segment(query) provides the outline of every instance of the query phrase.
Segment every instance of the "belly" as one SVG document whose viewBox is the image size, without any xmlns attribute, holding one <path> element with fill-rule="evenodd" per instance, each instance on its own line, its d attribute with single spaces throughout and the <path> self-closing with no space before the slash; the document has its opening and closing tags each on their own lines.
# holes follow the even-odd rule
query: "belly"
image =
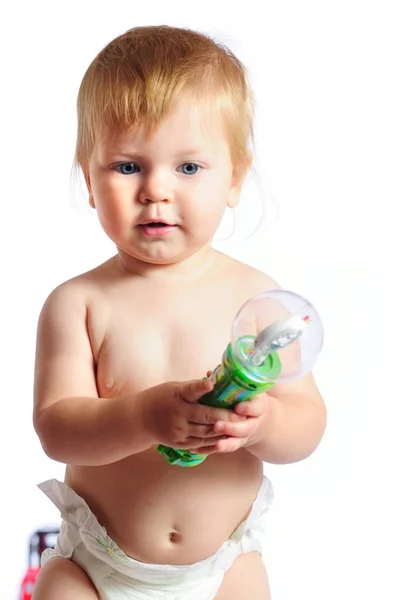
<svg viewBox="0 0 400 600">
<path fill-rule="evenodd" d="M 189 468 L 170 466 L 155 448 L 116 463 L 99 467 L 67 467 L 66 481 L 88 504 L 110 536 L 126 554 L 140 561 L 156 564 L 191 564 L 214 554 L 247 515 L 260 487 L 262 475 L 262 463 L 244 450 L 224 455 L 211 455 L 200 466 Z"/>
</svg>

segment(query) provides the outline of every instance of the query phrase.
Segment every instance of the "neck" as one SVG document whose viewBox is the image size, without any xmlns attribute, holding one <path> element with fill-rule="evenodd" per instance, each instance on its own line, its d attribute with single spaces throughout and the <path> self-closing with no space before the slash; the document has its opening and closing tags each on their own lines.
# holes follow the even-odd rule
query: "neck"
<svg viewBox="0 0 400 600">
<path fill-rule="evenodd" d="M 207 245 L 192 255 L 176 262 L 164 264 L 157 264 L 146 262 L 131 256 L 119 250 L 115 258 L 118 265 L 126 274 L 130 274 L 160 282 L 161 283 L 168 283 L 189 282 L 198 279 L 211 269 L 215 261 L 216 251 L 211 246 Z"/>
</svg>

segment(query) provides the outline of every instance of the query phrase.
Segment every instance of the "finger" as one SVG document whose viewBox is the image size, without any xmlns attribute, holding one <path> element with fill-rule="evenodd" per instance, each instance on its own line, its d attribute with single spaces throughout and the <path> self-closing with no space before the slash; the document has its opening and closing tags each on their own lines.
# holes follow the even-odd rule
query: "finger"
<svg viewBox="0 0 400 600">
<path fill-rule="evenodd" d="M 213 424 L 218 421 L 237 422 L 245 421 L 247 417 L 243 415 L 237 415 L 234 410 L 216 408 L 211 406 L 204 405 L 194 406 L 190 415 L 187 416 L 189 422 L 199 424 Z"/>
<path fill-rule="evenodd" d="M 210 377 L 212 375 L 213 371 L 212 370 L 208 370 L 207 373 L 207 377 Z"/>
<path fill-rule="evenodd" d="M 200 425 L 196 424 L 188 428 L 188 437 L 205 438 L 211 438 L 222 435 L 214 430 L 214 425 Z"/>
<path fill-rule="evenodd" d="M 220 440 L 216 445 L 216 452 L 221 453 L 226 453 L 233 452 L 244 446 L 248 438 L 238 438 L 228 437 L 230 438 Z"/>
<path fill-rule="evenodd" d="M 217 448 L 217 444 L 221 441 L 227 439 L 227 436 L 220 436 L 219 439 L 215 440 L 212 444 L 210 443 L 203 445 L 204 446 L 190 448 L 189 452 L 195 453 L 206 454 L 210 454 L 218 452 Z"/>
<path fill-rule="evenodd" d="M 198 401 L 203 395 L 212 390 L 213 386 L 213 382 L 209 379 L 204 379 L 202 380 L 197 380 L 186 383 L 182 385 L 179 389 L 179 393 L 182 398 L 189 403 L 193 403 Z"/>
<path fill-rule="evenodd" d="M 193 448 L 189 449 L 189 452 L 197 454 L 206 454 L 208 455 L 217 453 L 216 445 L 210 445 L 208 446 L 204 446 L 200 448 Z"/>
<path fill-rule="evenodd" d="M 178 449 L 183 449 L 191 451 L 194 447 L 198 453 L 203 453 L 204 448 L 211 445 L 215 446 L 218 441 L 226 439 L 226 436 L 218 434 L 218 435 L 212 438 L 199 438 L 194 436 L 188 437 L 186 441 L 182 442 L 175 442 L 174 447 Z"/>
<path fill-rule="evenodd" d="M 232 423 L 221 421 L 217 422 L 214 426 L 214 432 L 237 438 L 249 437 L 255 432 L 257 425 L 256 419 L 247 418 L 245 422 Z"/>
<path fill-rule="evenodd" d="M 263 396 L 258 396 L 251 400 L 240 402 L 235 406 L 235 410 L 236 414 L 243 415 L 250 417 L 258 417 L 264 414 L 267 409 L 269 404 L 267 399 L 262 397 Z"/>
<path fill-rule="evenodd" d="M 215 415 L 217 416 L 221 415 L 220 416 L 219 420 L 231 422 L 240 422 L 245 421 L 247 417 L 244 415 L 239 415 L 233 410 L 217 409 L 219 412 Z"/>
<path fill-rule="evenodd" d="M 206 446 L 199 448 L 191 448 L 189 451 L 194 453 L 205 454 L 227 453 L 236 451 L 243 446 L 246 442 L 248 438 L 231 438 L 225 437 L 220 440 L 214 445 Z"/>
</svg>

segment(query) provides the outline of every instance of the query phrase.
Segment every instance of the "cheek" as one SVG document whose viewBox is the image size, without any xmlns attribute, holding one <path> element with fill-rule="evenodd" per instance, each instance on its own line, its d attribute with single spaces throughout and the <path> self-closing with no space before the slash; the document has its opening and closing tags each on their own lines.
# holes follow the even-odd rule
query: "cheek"
<svg viewBox="0 0 400 600">
<path fill-rule="evenodd" d="M 201 223 L 202 229 L 211 229 L 216 227 L 223 216 L 225 210 L 226 204 L 218 195 L 212 194 L 204 195 L 194 201 L 187 205 L 185 212 L 183 215 L 186 221 L 191 227 L 197 229 Z"/>
<path fill-rule="evenodd" d="M 96 207 L 99 218 L 102 224 L 119 221 L 129 209 L 129 199 L 127 191 L 127 186 L 123 184 L 124 182 L 117 184 L 115 182 L 111 184 L 107 179 L 100 179 L 94 187 L 93 185 L 93 194 Z"/>
<path fill-rule="evenodd" d="M 105 233 L 113 239 L 121 233 L 126 227 L 129 222 L 129 215 L 127 215 L 123 203 L 116 201 L 115 197 L 108 196 L 103 196 L 100 201 L 97 202 L 96 206 L 96 210 L 99 221 Z"/>
<path fill-rule="evenodd" d="M 221 206 L 225 206 L 228 198 L 229 184 L 228 178 L 215 171 L 202 179 L 201 183 L 196 188 L 193 197 L 195 201 L 196 205 L 205 210 L 215 211 L 218 213 Z"/>
<path fill-rule="evenodd" d="M 198 197 L 196 203 L 199 213 L 214 223 L 219 222 L 223 216 L 227 205 L 229 188 L 226 181 L 216 178 L 216 180 L 210 182 L 202 191 L 200 197 Z"/>
<path fill-rule="evenodd" d="M 201 244 L 212 239 L 218 229 L 223 217 L 226 207 L 226 203 L 220 200 L 222 199 L 215 195 L 206 197 L 203 197 L 200 202 L 195 205 L 185 219 L 190 235 Z"/>
</svg>

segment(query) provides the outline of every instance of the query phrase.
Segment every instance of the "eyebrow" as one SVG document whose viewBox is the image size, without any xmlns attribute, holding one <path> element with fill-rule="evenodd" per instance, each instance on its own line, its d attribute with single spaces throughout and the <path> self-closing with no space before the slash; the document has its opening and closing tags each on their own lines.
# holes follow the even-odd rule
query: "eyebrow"
<svg viewBox="0 0 400 600">
<path fill-rule="evenodd" d="M 122 148 L 112 148 L 107 151 L 107 153 L 121 155 L 128 158 L 141 158 L 141 151 L 135 151 L 135 149 L 125 150 Z M 180 149 L 173 153 L 176 156 L 210 155 L 212 153 L 200 148 L 189 148 L 187 149 Z"/>
<path fill-rule="evenodd" d="M 200 148 L 187 148 L 189 149 L 184 149 L 180 150 L 175 154 L 183 155 L 187 155 L 204 154 L 209 153 L 205 150 Z"/>
<path fill-rule="evenodd" d="M 190 150 L 192 151 L 185 151 L 173 154 L 168 160 L 173 162 L 175 161 L 180 164 L 192 162 L 199 162 L 208 163 L 215 159 L 215 153 L 208 152 L 210 153 Z M 108 153 L 108 152 L 104 155 L 104 160 L 110 161 L 130 162 L 144 165 L 147 164 L 151 164 L 153 160 L 151 156 L 146 156 L 138 153 L 115 151 Z"/>
</svg>

